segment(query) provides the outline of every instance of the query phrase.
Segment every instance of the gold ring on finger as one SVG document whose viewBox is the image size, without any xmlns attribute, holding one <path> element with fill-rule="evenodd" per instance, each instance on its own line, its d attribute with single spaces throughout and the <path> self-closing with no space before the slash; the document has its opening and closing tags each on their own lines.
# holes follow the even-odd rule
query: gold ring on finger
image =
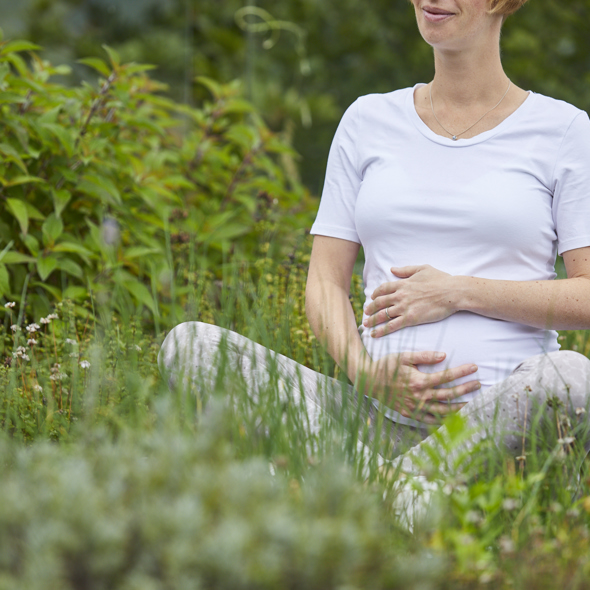
<svg viewBox="0 0 590 590">
<path fill-rule="evenodd" d="M 387 306 L 385 309 L 386 316 L 390 319 L 388 320 L 392 320 L 393 318 L 389 315 Z"/>
</svg>

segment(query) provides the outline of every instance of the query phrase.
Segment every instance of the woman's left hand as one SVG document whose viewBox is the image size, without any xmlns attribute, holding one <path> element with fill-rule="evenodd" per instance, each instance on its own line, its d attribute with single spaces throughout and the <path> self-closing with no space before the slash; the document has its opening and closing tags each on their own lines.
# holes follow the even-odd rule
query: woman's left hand
<svg viewBox="0 0 590 590">
<path fill-rule="evenodd" d="M 458 310 L 455 305 L 455 295 L 453 287 L 453 276 L 427 265 L 392 268 L 391 272 L 402 280 L 384 283 L 376 289 L 372 295 L 373 301 L 365 308 L 365 319 L 363 323 L 365 327 L 372 328 L 378 326 L 371 334 L 375 338 L 381 337 L 406 327 L 436 322 L 447 318 Z M 392 319 L 387 318 L 386 310 Z"/>
</svg>

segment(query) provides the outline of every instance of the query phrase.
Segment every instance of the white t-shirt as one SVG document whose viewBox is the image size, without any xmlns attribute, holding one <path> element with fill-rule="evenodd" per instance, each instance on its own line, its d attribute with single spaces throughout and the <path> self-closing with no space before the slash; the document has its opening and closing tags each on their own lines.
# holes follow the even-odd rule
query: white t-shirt
<svg viewBox="0 0 590 590">
<path fill-rule="evenodd" d="M 586 113 L 567 103 L 532 93 L 513 114 L 493 129 L 470 139 L 455 140 L 437 135 L 419 118 L 414 105 L 414 87 L 387 93 L 360 97 L 344 114 L 330 150 L 325 184 L 319 211 L 310 233 L 353 241 L 363 245 L 365 255 L 364 280 L 367 305 L 374 290 L 384 282 L 397 280 L 389 268 L 426 264 L 453 275 L 521 281 L 554 280 L 556 254 L 590 245 L 590 122 Z M 446 351 L 445 363 L 418 368 L 425 373 L 469 363 L 478 364 L 479 372 L 447 386 L 474 379 L 480 380 L 484 389 L 506 378 L 523 359 L 545 352 L 558 351 L 557 333 L 461 311 L 440 322 L 409 327 L 379 339 L 372 339 L 367 329 L 360 335 L 372 359 L 404 351 Z M 414 423 L 393 412 L 387 412 L 393 418 L 406 423 Z M 475 392 L 455 401 L 469 401 Z"/>
</svg>

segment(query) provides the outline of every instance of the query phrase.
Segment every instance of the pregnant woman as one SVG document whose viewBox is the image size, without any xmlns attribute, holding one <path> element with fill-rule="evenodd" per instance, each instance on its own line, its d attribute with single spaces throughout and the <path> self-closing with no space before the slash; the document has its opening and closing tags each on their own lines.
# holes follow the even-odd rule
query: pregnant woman
<svg viewBox="0 0 590 590">
<path fill-rule="evenodd" d="M 566 103 L 516 87 L 504 72 L 500 56 L 500 34 L 504 20 L 527 0 L 412 0 L 420 33 L 434 51 L 435 75 L 432 82 L 388 93 L 361 97 L 346 111 L 333 140 L 320 208 L 311 233 L 315 235 L 307 286 L 307 314 L 314 332 L 355 386 L 332 388 L 331 405 L 352 400 L 374 425 L 382 412 L 385 419 L 384 433 L 398 454 L 419 443 L 446 414 L 461 411 L 470 426 L 495 424 L 494 438 L 514 456 L 522 454 L 522 434 L 530 427 L 533 408 L 542 408 L 548 396 L 557 397 L 575 422 L 584 421 L 590 393 L 590 360 L 578 353 L 559 350 L 556 329 L 590 329 L 590 122 L 586 113 Z M 176 327 L 165 341 L 159 360 L 170 376 L 207 366 L 221 338 L 227 337 L 244 370 L 263 374 L 269 351 L 240 336 L 213 326 L 192 322 Z M 310 409 L 323 406 L 319 392 L 327 380 L 281 355 L 273 355 L 287 378 L 298 375 Z M 364 250 L 365 315 L 359 331 L 348 296 L 353 268 L 361 245 Z M 554 281 L 556 254 L 563 256 L 568 279 Z"/>
</svg>

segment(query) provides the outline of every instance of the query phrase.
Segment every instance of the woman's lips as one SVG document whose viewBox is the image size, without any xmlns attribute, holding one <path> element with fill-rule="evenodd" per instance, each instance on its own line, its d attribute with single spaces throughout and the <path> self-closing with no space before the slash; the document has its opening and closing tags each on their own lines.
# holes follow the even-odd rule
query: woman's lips
<svg viewBox="0 0 590 590">
<path fill-rule="evenodd" d="M 453 13 L 439 12 L 432 12 L 427 9 L 423 9 L 423 13 L 427 21 L 434 23 L 439 23 L 449 19 L 455 15 Z"/>
</svg>

